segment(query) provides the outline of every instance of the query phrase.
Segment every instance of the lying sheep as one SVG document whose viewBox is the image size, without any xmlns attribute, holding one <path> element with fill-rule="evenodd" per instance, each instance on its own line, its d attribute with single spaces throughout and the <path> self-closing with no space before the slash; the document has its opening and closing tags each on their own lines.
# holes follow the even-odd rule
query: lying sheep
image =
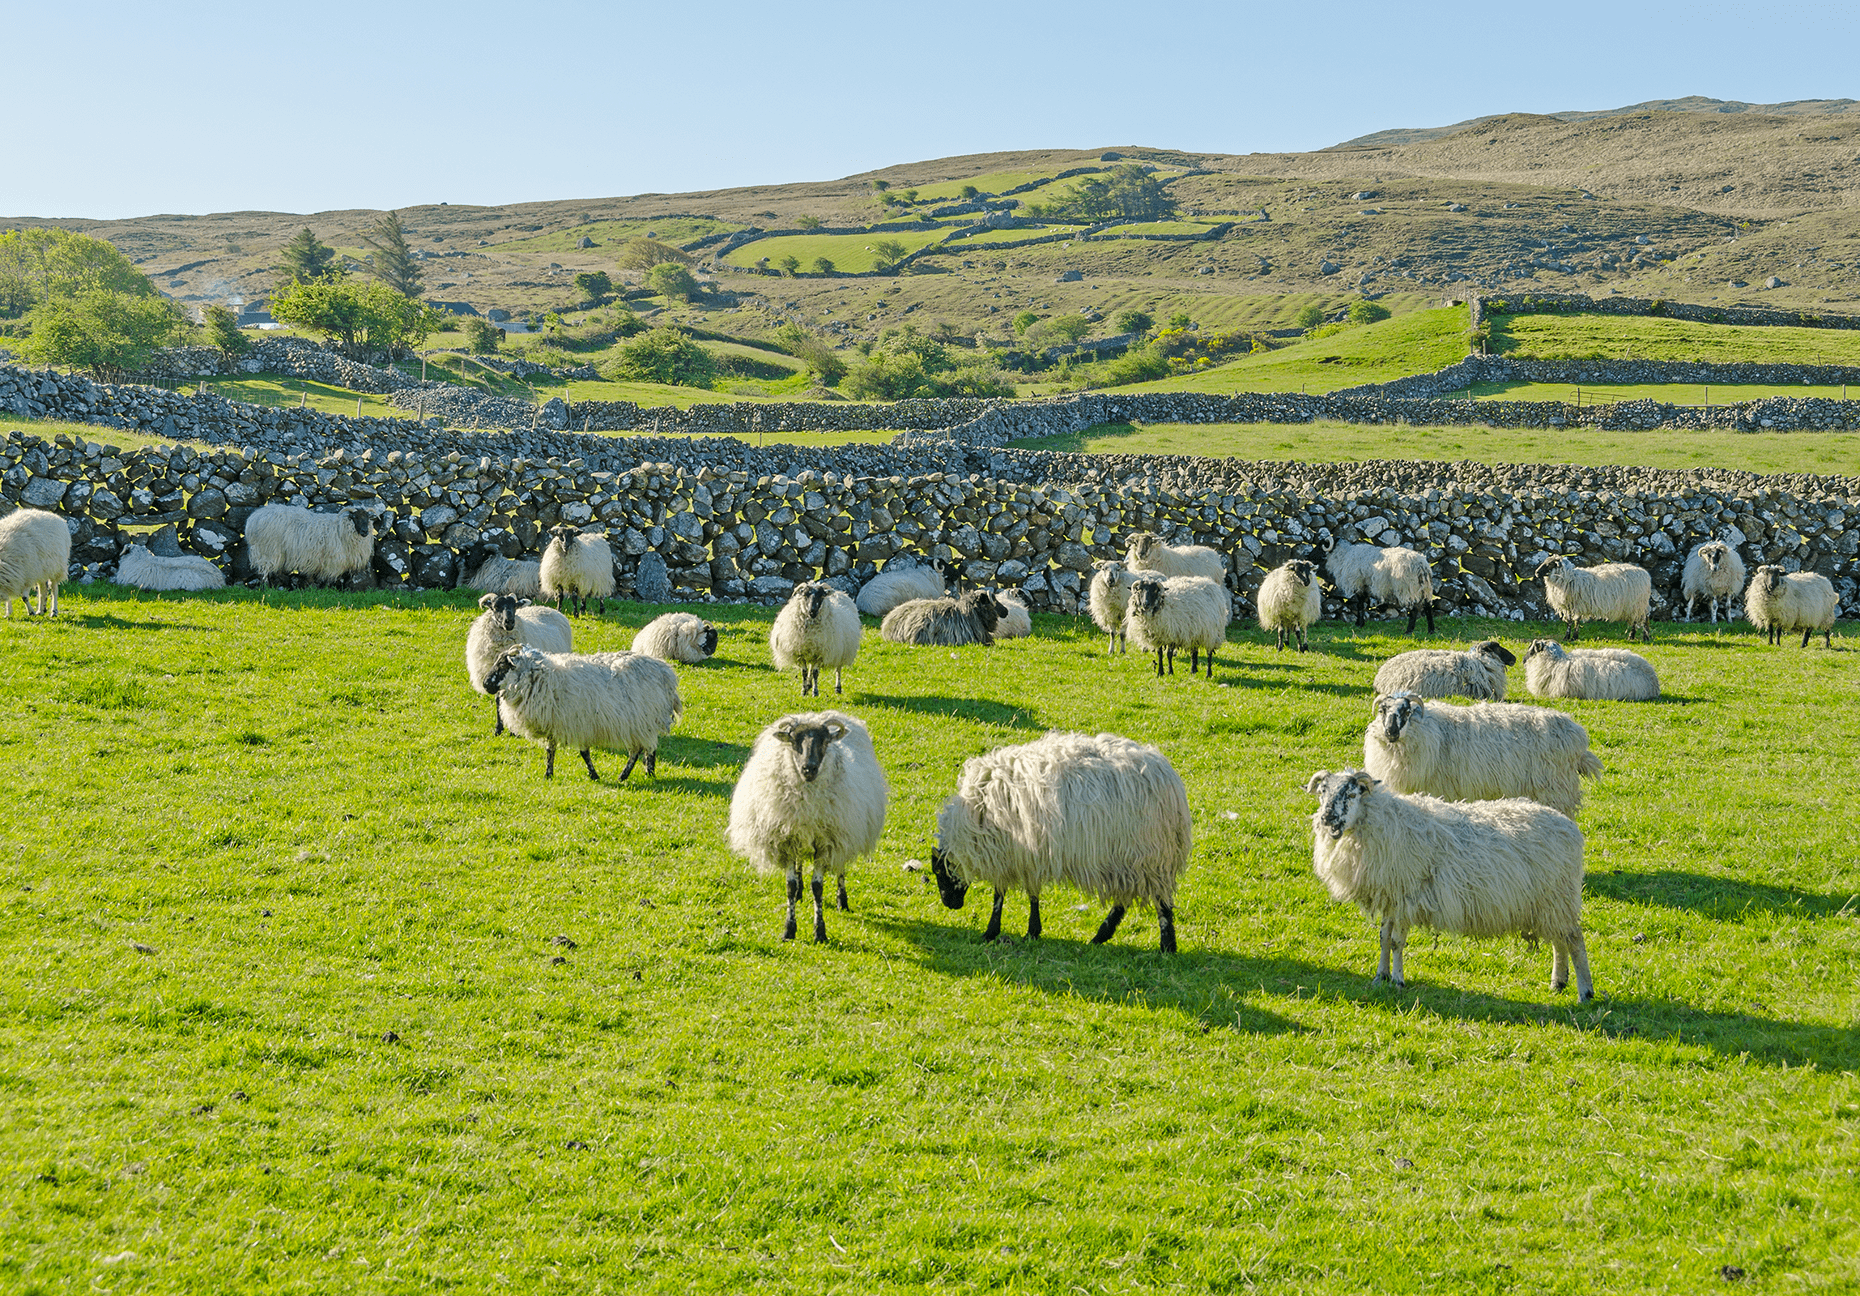
<svg viewBox="0 0 1860 1296">
<path fill-rule="evenodd" d="M 951 647 L 977 644 L 988 647 L 993 644 L 998 624 L 1006 614 L 1006 608 L 988 591 L 972 590 L 956 598 L 917 599 L 901 604 L 885 616 L 880 628 L 881 637 L 888 641 L 910 645 Z"/>
<path fill-rule="evenodd" d="M 1423 795 L 1403 796 L 1361 770 L 1318 771 L 1305 786 L 1320 802 L 1313 816 L 1314 869 L 1336 902 L 1355 902 L 1373 921 L 1380 920 L 1381 950 L 1376 980 L 1405 985 L 1403 964 L 1407 931 L 1417 925 L 1473 937 L 1493 937 L 1511 933 L 1549 940 L 1553 947 L 1552 990 L 1565 989 L 1573 963 L 1579 1000 L 1588 1003 L 1593 993 L 1581 924 L 1583 836 L 1570 817 L 1525 798 L 1455 803 Z"/>
<path fill-rule="evenodd" d="M 1824 634 L 1824 647 L 1831 648 L 1831 630 L 1839 612 L 1839 600 L 1831 583 L 1825 576 L 1812 572 L 1785 573 L 1781 567 L 1766 564 L 1758 568 L 1745 595 L 1746 614 L 1753 625 L 1765 630 L 1767 643 L 1781 644 L 1784 634 L 1803 629 L 1802 647 L 1806 647 L 1813 633 L 1818 631 Z"/>
<path fill-rule="evenodd" d="M 494 691 L 486 683 L 503 655 L 512 648 L 524 644 L 542 653 L 565 654 L 572 651 L 572 630 L 569 621 L 554 609 L 530 605 L 528 600 L 509 594 L 485 593 L 477 603 L 483 610 L 470 626 L 464 655 L 472 689 L 492 699 L 495 717 L 494 738 L 504 731 L 503 716 Z"/>
<path fill-rule="evenodd" d="M 1227 558 L 1210 547 L 1196 545 L 1174 546 L 1165 542 L 1162 537 L 1150 532 L 1135 532 L 1129 538 L 1125 565 L 1131 569 L 1155 571 L 1167 576 L 1200 576 L 1224 586 L 1228 568 Z"/>
<path fill-rule="evenodd" d="M 1547 603 L 1567 623 L 1568 637 L 1573 642 L 1579 637 L 1579 625 L 1582 620 L 1625 621 L 1630 642 L 1638 632 L 1647 643 L 1651 641 L 1650 624 L 1651 576 L 1642 568 L 1632 564 L 1613 563 L 1578 569 L 1566 556 L 1551 556 L 1539 565 L 1536 575 L 1544 581 Z"/>
<path fill-rule="evenodd" d="M 1508 683 L 1506 669 L 1518 659 L 1498 641 L 1486 640 L 1465 651 L 1443 650 L 1416 650 L 1400 654 L 1385 661 L 1374 678 L 1374 692 L 1379 695 L 1409 692 L 1428 699 L 1462 696 L 1478 700 L 1503 701 Z"/>
<path fill-rule="evenodd" d="M 557 746 L 578 750 L 592 780 L 600 778 L 589 756 L 592 748 L 629 753 L 620 781 L 626 781 L 643 754 L 647 774 L 656 774 L 656 746 L 683 711 L 674 670 L 662 660 L 630 652 L 592 654 L 544 653 L 526 645 L 507 649 L 484 682 L 487 690 L 498 697 L 502 719 L 512 733 L 543 745 L 547 755 L 545 777 L 552 777 Z"/>
<path fill-rule="evenodd" d="M 540 559 L 511 559 L 503 557 L 494 546 L 485 545 L 475 552 L 462 556 L 461 569 L 468 573 L 461 583 L 464 587 L 484 592 L 509 594 L 535 601 L 543 597 L 540 575 Z"/>
<path fill-rule="evenodd" d="M 1695 547 L 1688 556 L 1682 572 L 1681 592 L 1686 601 L 1686 618 L 1691 621 L 1695 603 L 1701 598 L 1707 600 L 1713 624 L 1717 622 L 1720 601 L 1724 604 L 1726 619 L 1731 619 L 1737 596 L 1744 589 L 1746 578 L 1745 564 L 1735 549 L 1723 541 L 1713 540 Z"/>
<path fill-rule="evenodd" d="M 782 872 L 787 878 L 787 915 L 782 940 L 794 939 L 803 858 L 811 858 L 815 942 L 826 942 L 822 884 L 827 871 L 836 874 L 838 909 L 849 910 L 845 881 L 846 866 L 855 858 L 871 854 L 881 837 L 890 793 L 865 724 L 847 714 L 831 711 L 785 715 L 759 734 L 732 797 L 728 831 L 731 851 L 749 860 L 760 873 Z"/>
<path fill-rule="evenodd" d="M 1308 651 L 1307 628 L 1322 619 L 1322 601 L 1316 563 L 1303 559 L 1294 559 L 1271 571 L 1261 584 L 1257 597 L 1257 611 L 1259 628 L 1276 632 L 1278 651 L 1286 646 L 1288 632 L 1295 637 L 1298 652 Z"/>
<path fill-rule="evenodd" d="M 940 598 L 945 595 L 947 587 L 947 570 L 939 560 L 924 566 L 903 566 L 895 562 L 878 573 L 860 589 L 855 602 L 859 613 L 881 619 L 898 606 L 911 600 Z"/>
<path fill-rule="evenodd" d="M 1408 547 L 1379 548 L 1370 544 L 1336 544 L 1325 560 L 1334 586 L 1347 605 L 1357 604 L 1356 626 L 1364 627 L 1370 608 L 1388 605 L 1408 613 L 1407 633 L 1413 634 L 1419 616 L 1425 613 L 1429 636 L 1434 633 L 1432 572 L 1423 556 Z"/>
<path fill-rule="evenodd" d="M 808 582 L 797 585 L 770 629 L 770 648 L 776 670 L 800 667 L 803 696 L 819 696 L 819 671 L 825 665 L 835 669 L 835 694 L 842 693 L 842 669 L 854 663 L 859 651 L 862 627 L 854 601 L 840 591 L 820 582 Z"/>
<path fill-rule="evenodd" d="M 1174 911 L 1176 883 L 1187 867 L 1191 844 L 1191 822 L 1184 783 L 1160 750 L 1116 735 L 1052 732 L 1031 743 L 1000 748 L 964 763 L 955 793 L 937 813 L 937 846 L 930 862 L 944 905 L 960 910 L 971 884 L 992 883 L 996 893 L 985 941 L 999 938 L 1005 894 L 1012 888 L 1026 891 L 1029 901 L 1028 939 L 1041 936 L 1040 897 L 1047 884 L 1066 883 L 1112 905 L 1091 943 L 1109 941 L 1132 903 L 1151 903 L 1157 908 L 1162 952 L 1176 953 Z"/>
<path fill-rule="evenodd" d="M 1031 612 L 1019 591 L 1005 590 L 996 592 L 996 600 L 1003 612 L 993 633 L 996 640 L 1030 637 L 1032 629 Z"/>
<path fill-rule="evenodd" d="M 1223 645 L 1230 616 L 1230 603 L 1225 589 L 1213 581 L 1197 576 L 1175 576 L 1162 579 L 1147 575 L 1133 583 L 1126 618 L 1127 634 L 1142 649 L 1156 651 L 1156 672 L 1159 677 L 1164 674 L 1164 656 L 1167 652 L 1168 673 L 1173 675 L 1173 661 L 1178 649 L 1191 652 L 1191 673 L 1196 673 L 1200 651 L 1207 652 L 1207 678 L 1212 680 L 1216 649 Z"/>
<path fill-rule="evenodd" d="M 57 615 L 59 586 L 68 578 L 72 535 L 65 519 L 54 513 L 22 506 L 0 520 L 0 597 L 5 603 L 7 619 L 11 619 L 12 600 L 19 599 L 27 615 Z"/>
<path fill-rule="evenodd" d="M 604 614 L 606 598 L 614 595 L 615 587 L 611 546 L 603 533 L 582 534 L 568 524 L 558 524 L 549 531 L 550 539 L 539 562 L 539 579 L 544 596 L 554 599 L 558 610 L 567 597 L 574 615 L 581 616 L 589 600 L 598 600 L 598 612 Z"/>
<path fill-rule="evenodd" d="M 1110 638 L 1109 651 L 1127 650 L 1125 624 L 1130 590 L 1135 581 L 1145 576 L 1167 579 L 1162 573 L 1140 568 L 1132 569 L 1115 560 L 1100 560 L 1094 564 L 1095 570 L 1088 590 L 1088 604 L 1093 622 Z"/>
<path fill-rule="evenodd" d="M 326 584 L 369 571 L 374 551 L 376 519 L 369 510 L 355 505 L 336 513 L 314 512 L 308 509 L 272 504 L 256 509 L 246 521 L 245 536 L 251 566 L 267 586 L 273 577 L 297 573 L 309 582 Z"/>
<path fill-rule="evenodd" d="M 675 611 L 656 618 L 640 630 L 633 640 L 631 650 L 664 660 L 692 664 L 702 663 L 715 653 L 718 642 L 718 633 L 715 626 L 692 614 Z"/>
<path fill-rule="evenodd" d="M 161 556 L 151 553 L 145 544 L 136 544 L 127 549 L 120 558 L 115 583 L 151 591 L 183 591 L 194 592 L 223 588 L 226 584 L 224 575 L 214 563 L 197 555 Z"/>
<path fill-rule="evenodd" d="M 1527 690 L 1535 697 L 1627 701 L 1655 700 L 1661 694 L 1656 668 L 1643 656 L 1623 649 L 1565 649 L 1553 639 L 1534 639 L 1525 656 Z"/>
<path fill-rule="evenodd" d="M 1581 777 L 1598 777 L 1604 767 L 1590 749 L 1586 729 L 1570 716 L 1548 708 L 1492 702 L 1463 706 L 1425 700 L 1408 692 L 1379 697 L 1364 740 L 1365 764 L 1370 773 L 1388 783 L 1392 791 L 1471 801 L 1525 796 L 1574 818 L 1582 802 Z"/>
</svg>

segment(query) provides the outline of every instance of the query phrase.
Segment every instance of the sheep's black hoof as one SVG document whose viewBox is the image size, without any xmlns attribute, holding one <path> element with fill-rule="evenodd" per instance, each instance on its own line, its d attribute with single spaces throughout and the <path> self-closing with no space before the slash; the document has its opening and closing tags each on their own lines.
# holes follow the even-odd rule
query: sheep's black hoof
<svg viewBox="0 0 1860 1296">
<path fill-rule="evenodd" d="M 781 941 L 791 941 L 795 938 L 796 932 L 796 927 L 793 923 L 789 923 L 784 929 L 781 936 Z"/>
<path fill-rule="evenodd" d="M 827 943 L 828 939 L 824 926 L 816 928 L 813 939 L 815 944 L 823 944 Z"/>
</svg>

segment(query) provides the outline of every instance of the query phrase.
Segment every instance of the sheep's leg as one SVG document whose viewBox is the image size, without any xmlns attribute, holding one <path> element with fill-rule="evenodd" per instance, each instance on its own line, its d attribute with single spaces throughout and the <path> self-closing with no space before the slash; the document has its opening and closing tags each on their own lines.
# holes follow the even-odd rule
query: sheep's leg
<svg viewBox="0 0 1860 1296">
<path fill-rule="evenodd" d="M 1356 627 L 1361 628 L 1366 624 L 1368 611 L 1369 597 L 1365 594 L 1356 599 L 1357 605 Z"/>
<path fill-rule="evenodd" d="M 827 937 L 824 919 L 824 868 L 816 858 L 811 881 L 811 892 L 813 901 L 814 923 L 814 943 L 826 943 Z"/>
<path fill-rule="evenodd" d="M 843 912 L 850 912 L 850 907 L 846 888 L 845 875 L 840 873 L 837 880 L 837 908 Z"/>
<path fill-rule="evenodd" d="M 1200 665 L 1200 651 L 1198 646 L 1191 646 L 1191 675 L 1199 673 Z"/>
<path fill-rule="evenodd" d="M 1379 932 L 1380 947 L 1378 971 L 1372 982 L 1383 982 L 1390 979 L 1391 941 L 1390 942 L 1391 923 L 1387 919 L 1380 925 Z"/>
<path fill-rule="evenodd" d="M 640 757 L 640 752 L 632 752 L 618 781 L 625 783 L 633 771 Z"/>
<path fill-rule="evenodd" d="M 1435 620 L 1431 600 L 1424 605 L 1424 611 L 1428 629 L 1428 634 L 1431 638 L 1435 633 Z"/>
<path fill-rule="evenodd" d="M 1164 674 L 1163 665 L 1163 649 L 1159 646 L 1156 650 L 1156 674 L 1159 678 Z"/>
<path fill-rule="evenodd" d="M 835 673 L 835 689 L 836 695 L 843 693 L 842 680 L 842 667 L 836 666 Z"/>
<path fill-rule="evenodd" d="M 999 939 L 1005 896 L 1004 888 L 997 887 L 990 919 L 983 938 L 985 943 L 993 942 Z"/>
<path fill-rule="evenodd" d="M 1406 936 L 1406 927 L 1396 926 L 1391 928 L 1391 946 L 1392 984 L 1397 987 L 1405 986 L 1404 963 Z"/>
<path fill-rule="evenodd" d="M 1804 629 L 1801 647 L 1805 649 L 1807 647 L 1813 632 L 1812 627 Z"/>
<path fill-rule="evenodd" d="M 583 748 L 580 753 L 586 767 L 591 780 L 599 780 L 599 775 L 591 760 L 590 749 Z M 629 760 L 628 771 L 630 772 L 633 760 Z"/>
<path fill-rule="evenodd" d="M 1406 633 L 1412 637 L 1415 630 L 1416 624 L 1419 617 L 1420 610 L 1419 605 L 1409 608 L 1409 615 Z"/>
<path fill-rule="evenodd" d="M 494 695 L 493 700 L 495 722 L 493 737 L 501 736 L 504 731 L 504 726 L 501 713 L 501 705 L 498 699 Z"/>
<path fill-rule="evenodd" d="M 1126 906 L 1118 903 L 1109 910 L 1097 932 L 1092 939 L 1091 944 L 1104 944 L 1112 938 L 1126 913 Z"/>
<path fill-rule="evenodd" d="M 1215 653 L 1212 647 L 1208 652 L 1206 660 L 1206 675 L 1208 680 L 1212 682 L 1214 673 L 1214 661 Z"/>
<path fill-rule="evenodd" d="M 645 768 L 647 774 L 656 778 L 656 749 L 645 752 Z"/>
<path fill-rule="evenodd" d="M 1174 920 L 1173 906 L 1158 904 L 1158 917 L 1160 933 L 1160 951 L 1167 954 L 1176 954 L 1177 948 Z"/>
<path fill-rule="evenodd" d="M 1579 637 L 1579 620 L 1571 619 L 1567 621 L 1567 628 L 1568 638 L 1570 642 L 1575 642 Z"/>
<path fill-rule="evenodd" d="M 1824 648 L 1831 651 L 1831 627 L 1824 630 Z"/>
<path fill-rule="evenodd" d="M 1176 653 L 1176 648 L 1172 645 L 1167 648 L 1168 674 L 1172 677 L 1174 673 L 1174 661 Z"/>
<path fill-rule="evenodd" d="M 1282 652 L 1285 646 L 1285 629 L 1279 628 L 1275 631 L 1276 643 L 1276 650 Z"/>
<path fill-rule="evenodd" d="M 1552 939 L 1553 961 L 1551 984 L 1551 991 L 1559 992 L 1566 988 L 1568 981 L 1568 949 L 1565 941 L 1558 939 Z"/>
<path fill-rule="evenodd" d="M 553 778 L 553 771 L 555 752 L 555 744 L 551 742 L 546 745 L 546 767 L 545 778 Z"/>
<path fill-rule="evenodd" d="M 1580 930 L 1570 936 L 1568 943 L 1570 961 L 1574 968 L 1579 1002 L 1585 1004 L 1593 999 L 1592 979 L 1586 953 L 1586 945 Z"/>
<path fill-rule="evenodd" d="M 1108 638 L 1107 655 L 1115 655 L 1117 648 L 1117 635 L 1113 632 L 1108 634 Z"/>
<path fill-rule="evenodd" d="M 797 928 L 796 906 L 801 894 L 802 884 L 798 868 L 792 867 L 786 872 L 787 892 L 786 920 L 781 939 L 786 942 L 794 939 Z"/>
<path fill-rule="evenodd" d="M 1304 627 L 1300 627 L 1297 631 L 1298 652 L 1303 653 L 1308 652 L 1308 635 L 1307 631 Z"/>
</svg>

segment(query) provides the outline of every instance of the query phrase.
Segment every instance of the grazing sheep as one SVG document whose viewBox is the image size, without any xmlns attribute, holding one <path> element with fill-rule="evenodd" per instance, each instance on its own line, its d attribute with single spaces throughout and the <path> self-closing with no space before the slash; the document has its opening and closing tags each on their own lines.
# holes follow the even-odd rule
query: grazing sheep
<svg viewBox="0 0 1860 1296">
<path fill-rule="evenodd" d="M 1778 565 L 1762 565 L 1754 574 L 1745 596 L 1746 614 L 1753 625 L 1765 630 L 1767 643 L 1782 644 L 1784 634 L 1799 628 L 1803 630 L 1802 647 L 1806 647 L 1813 633 L 1818 631 L 1824 634 L 1824 647 L 1831 648 L 1831 630 L 1839 610 L 1839 600 L 1831 583 L 1825 576 L 1812 572 L 1785 573 Z"/>
<path fill-rule="evenodd" d="M 1136 532 L 1129 537 L 1125 566 L 1132 569 L 1155 571 L 1167 576 L 1200 576 L 1224 587 L 1229 565 L 1225 556 L 1215 549 L 1198 545 L 1172 546 L 1152 532 Z"/>
<path fill-rule="evenodd" d="M 538 602 L 542 597 L 539 559 L 511 559 L 503 557 L 494 546 L 486 545 L 470 557 L 461 560 L 461 568 L 470 572 L 462 582 L 463 587 L 491 593 L 506 593 Z"/>
<path fill-rule="evenodd" d="M 835 694 L 842 693 L 842 669 L 854 663 L 859 651 L 862 626 L 853 600 L 840 591 L 820 582 L 808 582 L 797 585 L 770 629 L 770 645 L 774 665 L 777 670 L 800 666 L 803 696 L 819 696 L 819 672 L 824 665 L 835 669 Z"/>
<path fill-rule="evenodd" d="M 1574 641 L 1579 637 L 1579 623 L 1584 620 L 1624 620 L 1630 642 L 1638 631 L 1646 642 L 1651 642 L 1650 619 L 1651 578 L 1648 572 L 1634 564 L 1613 563 L 1577 569 L 1566 556 L 1551 556 L 1538 566 L 1536 575 L 1544 581 L 1547 603 L 1567 624 L 1569 640 Z"/>
<path fill-rule="evenodd" d="M 629 753 L 620 781 L 625 782 L 643 754 L 648 775 L 656 773 L 656 746 L 684 710 L 673 668 L 658 659 L 631 652 L 590 654 L 546 653 L 521 645 L 506 650 L 485 680 L 486 690 L 497 696 L 504 721 L 512 733 L 544 746 L 547 756 L 545 777 L 552 777 L 557 746 L 578 750 L 592 780 L 600 778 L 589 755 L 592 748 Z"/>
<path fill-rule="evenodd" d="M 540 559 L 539 578 L 544 597 L 553 598 L 559 610 L 566 595 L 574 615 L 581 616 L 589 600 L 598 600 L 598 612 L 604 614 L 606 598 L 613 596 L 615 590 L 612 550 L 604 534 L 595 533 L 583 534 L 568 524 L 559 524 L 549 530 L 550 539 Z"/>
<path fill-rule="evenodd" d="M 955 794 L 940 808 L 931 865 L 945 906 L 960 910 L 972 883 L 988 882 L 996 891 L 985 941 L 998 939 L 1006 891 L 1021 888 L 1029 897 L 1028 939 L 1041 936 L 1040 895 L 1049 883 L 1064 882 L 1113 905 L 1091 943 L 1100 944 L 1112 938 L 1129 905 L 1141 901 L 1157 907 L 1162 952 L 1176 953 L 1174 922 L 1175 888 L 1191 854 L 1191 822 L 1184 783 L 1159 749 L 1108 733 L 1091 735 L 1056 731 L 1028 744 L 1000 748 L 964 763 Z"/>
<path fill-rule="evenodd" d="M 1141 649 L 1156 651 L 1156 672 L 1159 677 L 1164 673 L 1164 655 L 1167 651 L 1168 673 L 1173 675 L 1173 661 L 1178 650 L 1191 651 L 1191 674 L 1197 670 L 1200 651 L 1207 652 L 1207 677 L 1212 680 L 1216 650 L 1225 643 L 1226 628 L 1230 619 L 1230 602 L 1224 587 L 1213 581 L 1197 576 L 1143 577 L 1133 583 L 1125 621 L 1128 633 Z"/>
<path fill-rule="evenodd" d="M 634 638 L 631 650 L 667 661 L 695 664 L 705 661 L 715 652 L 718 642 L 718 632 L 714 626 L 693 614 L 677 612 L 665 614 L 648 623 Z"/>
<path fill-rule="evenodd" d="M 911 600 L 940 598 L 945 595 L 947 587 L 947 570 L 939 560 L 924 566 L 901 566 L 895 562 L 877 574 L 860 589 L 856 599 L 856 607 L 860 613 L 881 619 L 898 606 Z"/>
<path fill-rule="evenodd" d="M 956 598 L 917 599 L 899 605 L 886 615 L 880 627 L 881 637 L 892 642 L 921 646 L 993 645 L 998 624 L 1006 616 L 1006 608 L 988 591 L 972 590 Z"/>
<path fill-rule="evenodd" d="M 1019 591 L 1005 590 L 996 592 L 996 600 L 1002 609 L 1002 615 L 994 631 L 994 636 L 997 640 L 1030 637 L 1032 629 L 1031 612 Z"/>
<path fill-rule="evenodd" d="M 226 582 L 220 568 L 205 558 L 188 555 L 174 557 L 153 555 L 144 544 L 136 544 L 127 549 L 121 557 L 115 580 L 118 584 L 153 591 L 200 591 L 223 588 Z"/>
<path fill-rule="evenodd" d="M 486 683 L 502 656 L 513 647 L 526 645 L 542 653 L 565 654 L 572 651 L 572 631 L 569 621 L 554 609 L 529 605 L 529 600 L 509 594 L 485 593 L 478 602 L 483 612 L 471 625 L 464 655 L 472 689 L 492 698 L 495 718 L 494 738 L 504 731 L 502 713 L 493 690 Z"/>
<path fill-rule="evenodd" d="M 749 860 L 760 873 L 782 872 L 787 878 L 787 915 L 782 940 L 794 939 L 803 857 L 811 857 L 815 942 L 826 942 L 822 884 L 827 871 L 836 874 L 838 909 L 849 910 L 845 881 L 847 864 L 875 850 L 886 818 L 889 790 L 865 724 L 850 715 L 831 710 L 785 716 L 765 728 L 756 740 L 732 797 L 728 830 L 731 851 Z"/>
<path fill-rule="evenodd" d="M 336 513 L 314 512 L 308 509 L 274 504 L 256 509 L 247 520 L 245 534 L 251 566 L 268 586 L 272 577 L 297 572 L 308 581 L 325 584 L 369 570 L 373 555 L 376 519 L 369 510 L 355 505 Z"/>
<path fill-rule="evenodd" d="M 1094 565 L 1095 571 L 1089 586 L 1088 601 L 1091 616 L 1096 625 L 1109 636 L 1109 653 L 1127 649 L 1125 622 L 1131 586 L 1138 579 L 1147 575 L 1166 580 L 1162 573 L 1144 569 L 1132 569 L 1115 560 L 1099 560 Z"/>
<path fill-rule="evenodd" d="M 22 507 L 0 519 L 0 599 L 4 599 L 7 619 L 11 619 L 12 602 L 17 597 L 27 615 L 57 615 L 59 586 L 68 578 L 72 532 L 63 517 L 46 511 Z"/>
<path fill-rule="evenodd" d="M 1637 653 L 1620 649 L 1584 649 L 1566 650 L 1553 639 L 1534 639 L 1524 658 L 1527 690 L 1535 697 L 1628 701 L 1657 700 L 1661 691 L 1657 673 L 1651 662 Z"/>
<path fill-rule="evenodd" d="M 1720 601 L 1724 603 L 1726 620 L 1731 620 L 1737 596 L 1744 588 L 1746 577 L 1745 564 L 1735 549 L 1723 541 L 1713 540 L 1695 547 L 1688 556 L 1682 572 L 1681 591 L 1686 600 L 1686 618 L 1692 620 L 1694 604 L 1701 598 L 1707 600 L 1713 624 L 1717 622 Z"/>
<path fill-rule="evenodd" d="M 1405 985 L 1403 962 L 1407 931 L 1414 925 L 1475 937 L 1493 937 L 1516 932 L 1530 939 L 1547 938 L 1553 946 L 1552 990 L 1565 989 L 1573 963 L 1580 1002 L 1592 999 L 1592 984 L 1581 927 L 1583 836 L 1570 817 L 1526 798 L 1454 803 L 1426 795 L 1402 796 L 1362 770 L 1315 773 L 1305 787 L 1320 803 L 1313 817 L 1314 869 L 1336 902 L 1355 902 L 1373 920 L 1380 920 L 1381 950 L 1376 980 Z"/>
<path fill-rule="evenodd" d="M 1271 571 L 1261 584 L 1257 597 L 1257 615 L 1261 629 L 1276 631 L 1278 651 L 1283 651 L 1289 633 L 1295 637 L 1298 652 L 1308 651 L 1307 629 L 1322 618 L 1322 601 L 1316 563 L 1303 559 L 1294 559 Z"/>
<path fill-rule="evenodd" d="M 1408 692 L 1379 697 L 1364 740 L 1365 767 L 1397 792 L 1472 801 L 1525 796 L 1574 818 L 1582 801 L 1581 777 L 1599 777 L 1603 765 L 1590 749 L 1586 729 L 1569 715 L 1548 708 L 1492 702 L 1463 706 L 1426 700 Z"/>
<path fill-rule="evenodd" d="M 1419 615 L 1426 614 L 1429 636 L 1434 633 L 1432 572 L 1423 556 L 1408 547 L 1381 548 L 1364 544 L 1337 544 L 1327 556 L 1326 562 L 1334 587 L 1347 604 L 1357 604 L 1356 626 L 1363 627 L 1371 608 L 1388 604 L 1408 613 L 1407 633 L 1413 634 Z"/>
<path fill-rule="evenodd" d="M 1503 701 L 1507 686 L 1506 668 L 1518 659 L 1498 641 L 1486 640 L 1466 651 L 1442 650 L 1413 650 L 1386 660 L 1375 675 L 1374 690 L 1378 695 L 1408 692 L 1427 699 L 1462 696 L 1478 700 Z"/>
</svg>

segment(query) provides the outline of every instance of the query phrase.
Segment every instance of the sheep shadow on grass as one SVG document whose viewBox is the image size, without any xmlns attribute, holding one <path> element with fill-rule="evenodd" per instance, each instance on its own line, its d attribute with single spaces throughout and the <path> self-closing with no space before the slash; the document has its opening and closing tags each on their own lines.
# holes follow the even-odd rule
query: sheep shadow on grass
<svg viewBox="0 0 1860 1296">
<path fill-rule="evenodd" d="M 1612 900 L 1684 910 L 1718 921 L 1737 921 L 1753 911 L 1813 919 L 1860 912 L 1860 896 L 1825 895 L 1787 887 L 1673 870 L 1657 870 L 1645 872 L 1589 873 L 1584 880 L 1585 893 Z"/>
<path fill-rule="evenodd" d="M 86 614 L 68 615 L 62 612 L 54 621 L 59 622 L 70 621 L 89 629 L 156 631 L 187 631 L 205 633 L 214 633 L 220 628 L 190 623 L 172 622 L 160 620 L 134 621 L 126 620 L 111 614 Z"/>
<path fill-rule="evenodd" d="M 920 713 L 1041 732 L 1045 729 L 1030 706 L 1015 707 L 987 699 L 932 696 L 901 696 L 861 692 L 859 702 Z M 838 705 L 826 702 L 823 698 L 823 705 Z"/>
</svg>

